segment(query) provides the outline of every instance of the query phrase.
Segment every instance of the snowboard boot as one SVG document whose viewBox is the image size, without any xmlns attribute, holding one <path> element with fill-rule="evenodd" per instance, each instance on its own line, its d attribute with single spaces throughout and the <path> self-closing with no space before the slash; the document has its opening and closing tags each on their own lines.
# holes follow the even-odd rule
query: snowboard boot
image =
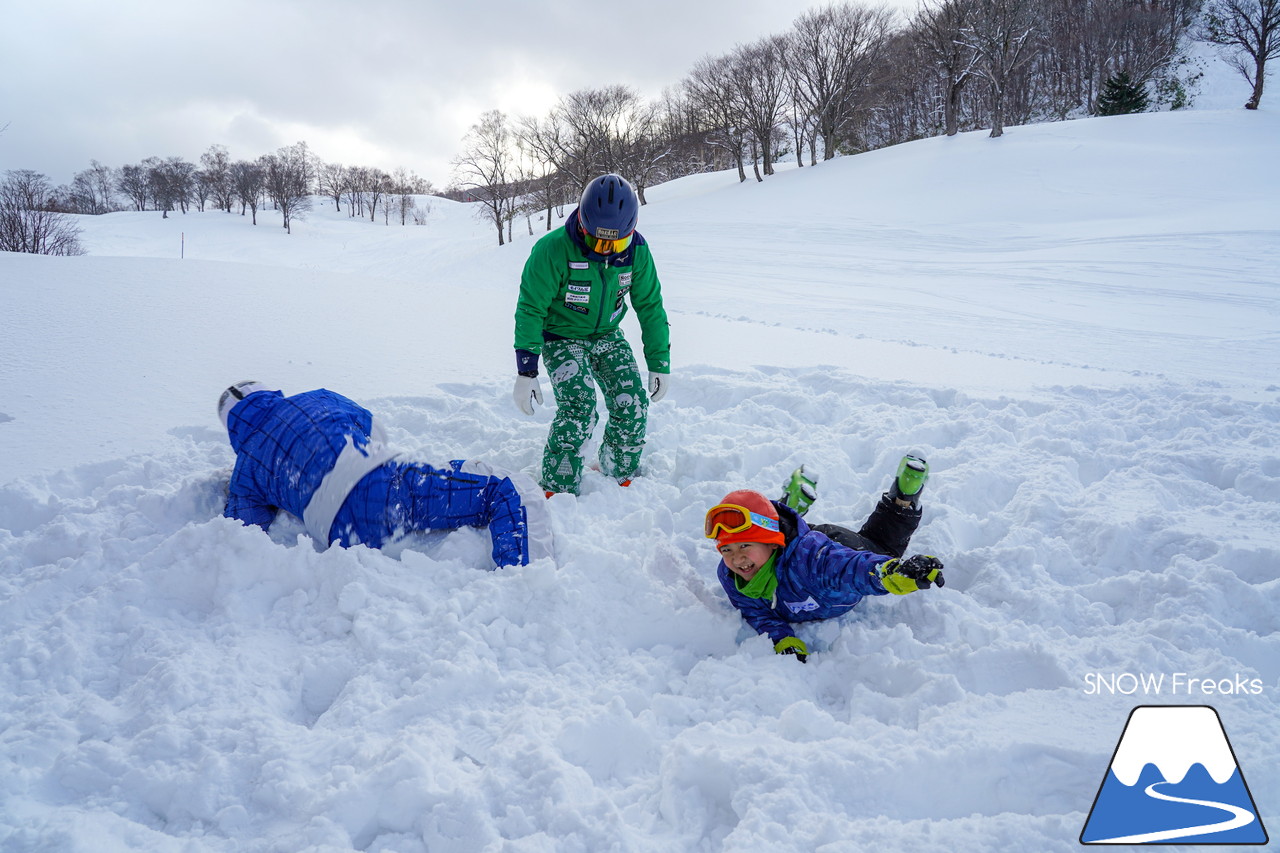
<svg viewBox="0 0 1280 853">
<path fill-rule="evenodd" d="M 919 456 L 906 455 L 900 461 L 895 478 L 889 487 L 889 497 L 900 505 L 919 509 L 919 501 L 922 490 L 928 478 L 929 467 L 926 460 Z"/>
<path fill-rule="evenodd" d="M 780 501 L 800 515 L 805 515 L 810 507 L 816 499 L 816 484 L 818 477 L 816 473 L 807 473 L 805 467 L 802 465 L 791 473 L 790 477 L 783 487 L 783 494 Z"/>
</svg>

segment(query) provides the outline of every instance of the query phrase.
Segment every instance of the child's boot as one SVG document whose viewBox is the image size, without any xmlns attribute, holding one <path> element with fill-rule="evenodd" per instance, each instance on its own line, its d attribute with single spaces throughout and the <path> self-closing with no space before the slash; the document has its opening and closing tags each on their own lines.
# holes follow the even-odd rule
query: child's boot
<svg viewBox="0 0 1280 853">
<path fill-rule="evenodd" d="M 889 489 L 889 497 L 902 506 L 919 507 L 919 501 L 922 490 L 928 478 L 928 463 L 922 457 L 907 455 L 901 459 L 895 478 Z"/>
<path fill-rule="evenodd" d="M 792 472 L 788 480 L 784 485 L 781 500 L 784 504 L 802 516 L 806 513 L 816 499 L 816 484 L 818 477 L 816 473 L 806 473 L 805 465 L 801 466 Z"/>
</svg>

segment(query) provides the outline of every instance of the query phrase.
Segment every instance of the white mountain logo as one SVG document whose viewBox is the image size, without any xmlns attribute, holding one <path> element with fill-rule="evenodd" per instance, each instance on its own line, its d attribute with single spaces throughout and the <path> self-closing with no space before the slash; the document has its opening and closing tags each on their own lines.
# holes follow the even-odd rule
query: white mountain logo
<svg viewBox="0 0 1280 853">
<path fill-rule="evenodd" d="M 1208 706 L 1141 706 L 1132 710 L 1080 837 L 1081 844 L 1267 844 L 1268 837 L 1216 710 Z"/>
</svg>

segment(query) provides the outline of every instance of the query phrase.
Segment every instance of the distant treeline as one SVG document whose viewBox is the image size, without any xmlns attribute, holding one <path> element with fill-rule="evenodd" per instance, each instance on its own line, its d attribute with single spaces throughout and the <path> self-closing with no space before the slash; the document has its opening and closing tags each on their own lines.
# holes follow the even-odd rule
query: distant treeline
<svg viewBox="0 0 1280 853">
<path fill-rule="evenodd" d="M 304 141 L 252 160 L 233 160 L 223 145 L 212 145 L 196 164 L 179 157 L 153 158 L 115 168 L 91 160 L 91 167 L 76 174 L 70 184 L 52 190 L 49 203 L 60 212 L 94 215 L 121 210 L 181 212 L 211 208 L 230 212 L 238 206 L 240 214 L 251 214 L 256 225 L 256 211 L 268 205 L 284 213 L 284 228 L 289 229 L 291 218 L 309 207 L 311 196 L 328 196 L 339 211 L 346 209 L 351 217 L 394 218 L 403 225 L 414 219 L 415 197 L 435 194 L 431 182 L 401 168 L 390 174 L 379 169 L 324 162 L 312 153 Z"/>
<path fill-rule="evenodd" d="M 643 204 L 647 187 L 686 175 L 735 167 L 742 182 L 749 170 L 761 182 L 782 158 L 793 157 L 798 166 L 934 135 L 988 128 L 998 137 L 1006 126 L 1147 109 L 1152 104 L 1176 109 L 1189 103 L 1188 87 L 1197 75 L 1180 52 L 1189 37 L 1224 47 L 1226 60 L 1254 87 L 1247 108 L 1256 108 L 1261 98 L 1267 59 L 1280 55 L 1280 0 L 1196 0 L 924 0 L 912 16 L 848 1 L 813 9 L 797 17 L 790 30 L 699 60 L 683 79 L 652 101 L 619 84 L 565 94 L 546 116 L 510 116 L 495 110 L 484 113 L 462 141 L 450 185 L 440 195 L 472 203 L 496 230 L 499 244 L 510 238 L 515 217 L 524 215 L 531 234 L 535 212 L 551 227 L 553 209 L 572 203 L 590 177 L 616 171 L 634 184 Z M 401 168 L 393 172 L 324 162 L 302 142 L 252 160 L 233 160 L 224 146 L 214 145 L 194 164 L 176 156 L 113 168 L 94 161 L 62 188 L 33 173 L 8 173 L 21 186 L 11 194 L 47 212 L 97 214 L 124 209 L 184 212 L 212 208 L 254 215 L 264 204 L 282 212 L 285 228 L 320 195 L 351 216 L 407 223 L 426 219 L 414 198 L 437 193 L 430 183 Z"/>
<path fill-rule="evenodd" d="M 688 174 L 736 167 L 740 180 L 764 180 L 783 157 L 800 165 L 922 138 L 987 128 L 998 138 L 1005 126 L 1146 109 L 1152 103 L 1175 109 L 1189 104 L 1188 86 L 1198 75 L 1180 51 L 1189 36 L 1230 48 L 1228 60 L 1255 86 L 1254 107 L 1261 95 L 1262 67 L 1249 62 L 1260 51 L 1280 49 L 1276 34 L 1254 46 L 1255 26 L 1280 26 L 1279 0 L 1211 0 L 1203 11 L 1200 0 L 924 0 L 918 10 L 906 18 L 886 8 L 846 2 L 813 9 L 797 17 L 790 30 L 699 60 L 683 79 L 650 102 L 623 85 L 586 89 L 564 96 L 547 115 L 510 117 L 496 110 L 485 113 L 471 129 L 454 164 L 454 178 L 495 227 L 501 245 L 516 216 L 570 203 L 591 176 L 616 171 L 635 185 L 643 203 L 645 188 Z"/>
</svg>

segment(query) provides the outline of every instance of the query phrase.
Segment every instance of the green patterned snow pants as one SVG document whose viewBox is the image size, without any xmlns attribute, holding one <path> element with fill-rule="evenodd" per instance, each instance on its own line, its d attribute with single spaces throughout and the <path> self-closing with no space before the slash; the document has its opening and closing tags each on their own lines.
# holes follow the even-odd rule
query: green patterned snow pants
<svg viewBox="0 0 1280 853">
<path fill-rule="evenodd" d="M 603 391 L 608 417 L 599 452 L 600 472 L 620 482 L 634 475 L 639 463 L 645 439 L 647 420 L 648 395 L 632 351 L 622 331 L 618 329 L 599 340 L 564 339 L 548 341 L 543 346 L 543 363 L 550 377 L 557 407 L 543 455 L 541 483 L 545 491 L 578 493 L 583 464 L 582 447 L 591 436 L 598 419 L 596 385 Z"/>
</svg>

